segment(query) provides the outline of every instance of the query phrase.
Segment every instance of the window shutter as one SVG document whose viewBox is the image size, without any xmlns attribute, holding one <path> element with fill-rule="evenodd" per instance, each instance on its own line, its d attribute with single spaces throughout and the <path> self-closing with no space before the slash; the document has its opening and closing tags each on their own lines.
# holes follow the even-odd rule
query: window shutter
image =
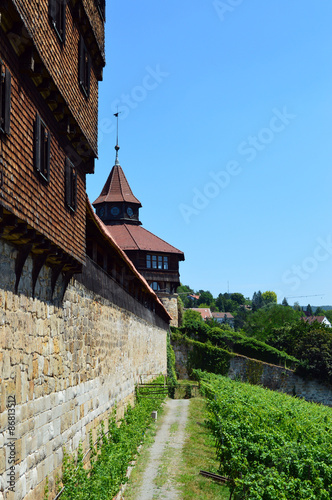
<svg viewBox="0 0 332 500">
<path fill-rule="evenodd" d="M 76 170 L 72 170 L 72 190 L 73 196 L 72 203 L 72 207 L 76 212 L 77 204 L 77 177 Z"/>
<path fill-rule="evenodd" d="M 70 201 L 71 195 L 71 171 L 70 162 L 68 158 L 66 158 L 65 165 L 65 202 L 68 207 L 70 207 L 70 205 L 71 199 Z"/>
<path fill-rule="evenodd" d="M 84 50 L 85 48 L 83 38 L 81 34 L 80 38 L 79 51 L 79 81 L 80 85 L 84 85 L 84 62 L 85 64 L 84 57 Z"/>
<path fill-rule="evenodd" d="M 55 22 L 56 18 L 57 6 L 57 0 L 49 0 L 49 7 L 48 12 L 49 10 L 49 15 L 53 22 Z"/>
<path fill-rule="evenodd" d="M 40 138 L 41 132 L 41 119 L 39 115 L 37 114 L 35 122 L 34 140 L 35 152 L 35 168 L 39 173 L 41 169 L 40 163 L 41 161 L 40 150 L 40 146 L 41 136 Z"/>
<path fill-rule="evenodd" d="M 9 68 L 6 68 L 5 73 L 5 99 L 4 120 L 4 129 L 5 133 L 9 134 L 10 132 L 10 122 L 11 100 L 11 75 L 8 69 Z"/>
<path fill-rule="evenodd" d="M 47 135 L 46 152 L 46 160 L 45 158 L 46 164 L 46 179 L 48 183 L 50 179 L 50 141 L 51 135 L 49 131 L 48 131 Z"/>
<path fill-rule="evenodd" d="M 90 83 L 91 65 L 91 60 L 90 55 L 88 55 L 88 59 L 86 71 L 87 71 L 86 86 L 87 95 L 89 96 L 90 90 Z"/>
</svg>

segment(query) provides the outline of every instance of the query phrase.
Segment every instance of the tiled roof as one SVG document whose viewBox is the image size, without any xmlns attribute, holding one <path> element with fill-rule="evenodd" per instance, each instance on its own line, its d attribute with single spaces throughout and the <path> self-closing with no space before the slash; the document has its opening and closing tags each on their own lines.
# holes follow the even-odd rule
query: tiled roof
<svg viewBox="0 0 332 500">
<path fill-rule="evenodd" d="M 322 323 L 325 317 L 326 316 L 310 316 L 306 317 L 302 317 L 302 319 L 310 324 L 311 324 L 316 321 L 319 323 Z"/>
<path fill-rule="evenodd" d="M 124 251 L 133 250 L 142 250 L 154 252 L 168 253 L 179 254 L 180 260 L 184 260 L 184 254 L 179 250 L 140 226 L 124 224 L 119 225 L 110 225 L 108 226 L 104 225 L 106 231 L 117 243 Z"/>
<path fill-rule="evenodd" d="M 103 202 L 126 202 L 138 204 L 141 208 L 141 203 L 133 194 L 123 171 L 120 165 L 115 165 L 112 169 L 110 174 L 103 188 L 101 193 L 97 199 L 93 203 L 94 206 Z"/>
<path fill-rule="evenodd" d="M 234 319 L 233 315 L 231 313 L 227 312 L 213 312 L 212 315 L 215 318 L 225 318 L 225 314 L 227 319 Z"/>
<path fill-rule="evenodd" d="M 212 317 L 211 310 L 208 308 L 191 308 L 189 309 L 195 311 L 199 312 L 204 320 Z"/>
</svg>

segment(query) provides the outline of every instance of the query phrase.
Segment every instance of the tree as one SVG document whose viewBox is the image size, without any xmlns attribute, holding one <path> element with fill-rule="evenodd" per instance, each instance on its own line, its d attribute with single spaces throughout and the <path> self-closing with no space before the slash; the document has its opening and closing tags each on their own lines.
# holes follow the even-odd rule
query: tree
<svg viewBox="0 0 332 500">
<path fill-rule="evenodd" d="M 201 314 L 197 311 L 191 310 L 193 309 L 189 309 L 185 311 L 183 317 L 183 326 L 192 326 L 198 323 L 199 324 L 203 323 L 203 320 Z"/>
<path fill-rule="evenodd" d="M 306 316 L 312 316 L 313 314 L 313 312 L 310 304 L 308 304 L 306 310 Z"/>
<path fill-rule="evenodd" d="M 326 313 L 319 305 L 316 309 L 314 314 L 316 315 L 314 316 L 326 316 Z"/>
<path fill-rule="evenodd" d="M 235 302 L 239 305 L 244 305 L 246 301 L 245 297 L 240 293 L 232 293 L 230 297 L 230 299 L 234 302 Z"/>
<path fill-rule="evenodd" d="M 262 298 L 265 304 L 272 303 L 277 303 L 277 296 L 275 292 L 271 291 L 267 291 L 262 293 Z"/>
<path fill-rule="evenodd" d="M 208 305 L 208 308 L 214 300 L 213 296 L 210 291 L 199 290 L 199 292 L 198 292 L 200 296 L 197 303 L 199 305 L 203 303 Z"/>
<path fill-rule="evenodd" d="M 288 302 L 287 301 L 286 297 L 285 296 L 282 302 L 282 305 L 285 306 L 289 306 Z"/>
<path fill-rule="evenodd" d="M 302 311 L 301 307 L 299 303 L 299 302 L 296 301 L 294 304 L 293 309 L 296 311 Z"/>
<path fill-rule="evenodd" d="M 286 324 L 292 324 L 299 321 L 302 315 L 301 311 L 295 311 L 292 307 L 288 307 L 276 304 L 269 304 L 265 307 L 260 309 L 248 316 L 243 328 L 249 336 L 252 336 L 258 339 L 269 343 L 269 340 L 272 336 L 273 329 L 282 327 Z"/>
<path fill-rule="evenodd" d="M 177 292 L 182 300 L 183 304 L 185 308 L 189 308 L 192 307 L 192 299 L 191 299 L 187 296 L 194 294 L 194 291 L 189 286 L 185 285 L 181 285 L 177 288 Z"/>
<path fill-rule="evenodd" d="M 254 292 L 252 300 L 252 307 L 253 311 L 257 311 L 259 309 L 264 306 L 264 302 L 261 291 L 256 292 L 258 293 Z"/>
</svg>

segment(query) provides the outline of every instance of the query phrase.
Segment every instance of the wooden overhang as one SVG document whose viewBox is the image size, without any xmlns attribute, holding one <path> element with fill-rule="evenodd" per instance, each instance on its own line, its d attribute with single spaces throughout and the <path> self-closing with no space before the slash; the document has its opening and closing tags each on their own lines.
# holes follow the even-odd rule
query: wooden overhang
<svg viewBox="0 0 332 500">
<path fill-rule="evenodd" d="M 20 61 L 21 73 L 26 74 L 30 77 L 40 94 L 47 104 L 58 122 L 60 133 L 66 136 L 74 150 L 81 160 L 81 165 L 84 173 L 94 173 L 94 160 L 97 156 L 97 150 L 81 129 L 71 112 L 69 105 L 55 84 L 49 72 L 45 66 L 41 55 L 33 42 L 33 36 L 28 30 L 19 12 L 16 0 L 1 0 L 0 9 L 0 27 L 5 33 Z M 69 4 L 73 10 L 73 15 L 77 16 L 80 27 L 84 35 L 98 81 L 102 80 L 102 71 L 105 64 L 105 58 L 104 51 L 99 47 L 88 17 L 81 0 L 69 0 Z"/>
<path fill-rule="evenodd" d="M 63 295 L 70 278 L 76 273 L 82 272 L 82 265 L 74 257 L 65 252 L 52 242 L 25 222 L 21 220 L 4 207 L 0 205 L 0 237 L 15 246 L 18 250 L 15 262 L 15 272 L 16 276 L 15 291 L 17 293 L 20 280 L 25 262 L 30 255 L 32 258 L 33 264 L 31 280 L 32 280 L 32 295 L 34 296 L 37 279 L 44 264 L 51 268 L 51 296 L 52 298 L 57 280 L 61 273 L 64 275 L 64 284 Z"/>
</svg>

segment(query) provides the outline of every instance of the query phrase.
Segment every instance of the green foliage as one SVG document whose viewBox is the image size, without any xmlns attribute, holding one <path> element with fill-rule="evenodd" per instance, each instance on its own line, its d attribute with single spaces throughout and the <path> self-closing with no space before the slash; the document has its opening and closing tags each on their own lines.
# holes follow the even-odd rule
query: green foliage
<svg viewBox="0 0 332 500">
<path fill-rule="evenodd" d="M 209 397 L 209 409 L 208 424 L 216 440 L 217 454 L 220 464 L 220 473 L 229 477 L 231 491 L 235 499 L 276 500 L 329 500 L 332 496 L 332 417 L 330 408 L 308 403 L 289 396 L 247 384 L 236 382 L 227 378 L 195 371 L 195 375 L 201 382 L 202 391 Z"/>
<path fill-rule="evenodd" d="M 257 291 L 259 292 L 254 292 L 252 299 L 252 307 L 253 311 L 256 311 L 261 308 L 265 305 L 264 302 L 261 292 L 262 291 Z"/>
<path fill-rule="evenodd" d="M 191 347 L 188 357 L 187 365 L 188 373 L 191 374 L 193 369 L 200 369 L 219 374 L 226 374 L 229 369 L 229 361 L 234 355 L 226 350 L 213 346 L 209 343 L 203 343 L 189 338 L 178 330 L 172 329 L 171 339 L 173 343 L 183 344 Z"/>
<path fill-rule="evenodd" d="M 313 314 L 312 308 L 310 304 L 308 304 L 306 310 L 306 315 L 308 316 L 312 316 Z"/>
<path fill-rule="evenodd" d="M 177 289 L 177 293 L 178 293 L 180 297 L 183 302 L 184 308 L 188 308 L 193 307 L 193 303 L 192 299 L 188 298 L 188 296 L 194 294 L 194 291 L 189 286 L 185 285 L 180 285 Z"/>
<path fill-rule="evenodd" d="M 189 310 L 184 311 L 183 320 L 183 327 L 199 328 L 200 325 L 205 323 L 204 322 L 200 313 L 191 309 L 187 309 Z"/>
<path fill-rule="evenodd" d="M 245 356 L 266 362 L 290 367 L 294 367 L 299 364 L 298 360 L 294 357 L 269 345 L 254 338 L 247 337 L 244 333 L 223 330 L 219 328 L 212 328 L 209 333 L 209 339 L 213 344 L 217 346 L 235 353 L 241 354 Z"/>
<path fill-rule="evenodd" d="M 203 304 L 207 304 L 207 308 L 208 307 L 213 303 L 214 303 L 214 299 L 213 296 L 210 291 L 199 290 L 198 294 L 200 295 L 200 296 L 197 303 L 199 304 L 197 305 Z"/>
<path fill-rule="evenodd" d="M 260 340 L 265 341 L 270 337 L 271 333 L 274 328 L 282 327 L 286 324 L 290 324 L 298 322 L 303 314 L 301 311 L 295 311 L 292 307 L 275 304 L 271 304 L 252 313 L 247 319 L 244 325 L 244 329 L 249 336 L 253 336 Z"/>
<path fill-rule="evenodd" d="M 271 291 L 267 291 L 262 293 L 262 297 L 264 302 L 264 304 L 273 303 L 277 304 L 277 295 L 275 292 Z"/>
<path fill-rule="evenodd" d="M 177 379 L 175 369 L 175 354 L 172 346 L 170 340 L 170 334 L 168 331 L 167 336 L 167 375 L 169 391 L 169 396 L 174 398 L 174 394 L 177 383 Z"/>
<path fill-rule="evenodd" d="M 128 407 L 125 415 L 118 426 L 113 415 L 109 420 L 108 425 L 109 432 L 105 434 L 103 422 L 98 431 L 99 439 L 96 450 L 91 453 L 89 470 L 83 467 L 83 456 L 81 443 L 78 450 L 77 458 L 72 457 L 64 450 L 62 482 L 65 488 L 60 500 L 111 500 L 116 494 L 121 486 L 126 480 L 126 473 L 129 462 L 133 460 L 146 429 L 151 421 L 151 411 L 159 409 L 164 396 L 156 396 L 152 398 L 142 398 L 138 400 L 134 408 Z M 90 435 L 90 448 L 93 443 Z"/>
<path fill-rule="evenodd" d="M 178 325 L 180 325 L 180 327 L 183 323 L 184 305 L 183 301 L 180 296 L 177 297 L 178 313 Z"/>
<path fill-rule="evenodd" d="M 323 381 L 332 383 L 332 333 L 331 329 L 317 322 L 310 324 L 300 319 L 298 323 L 273 330 L 269 343 L 280 349 L 285 349 L 290 354 L 299 359 L 301 363 L 297 369 L 298 373 L 303 375 L 308 374 Z"/>
<path fill-rule="evenodd" d="M 285 296 L 282 302 L 282 305 L 285 306 L 289 306 L 288 302 L 286 298 Z"/>
</svg>

